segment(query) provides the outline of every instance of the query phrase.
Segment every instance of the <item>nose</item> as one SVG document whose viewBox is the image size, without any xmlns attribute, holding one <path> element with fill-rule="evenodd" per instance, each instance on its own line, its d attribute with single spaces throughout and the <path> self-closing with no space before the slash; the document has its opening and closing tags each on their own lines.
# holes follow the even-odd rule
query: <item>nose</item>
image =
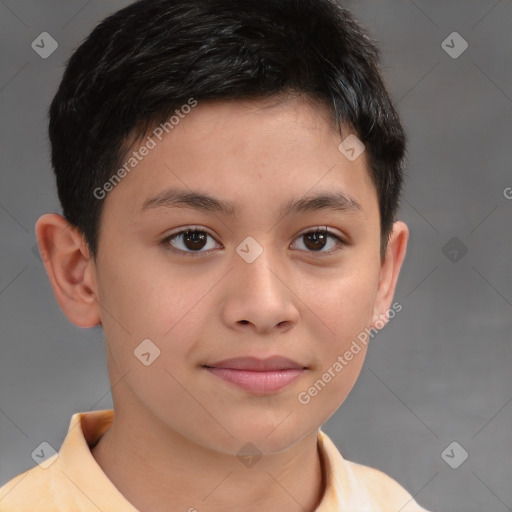
<svg viewBox="0 0 512 512">
<path fill-rule="evenodd" d="M 271 332 L 276 329 L 283 332 L 291 328 L 297 323 L 299 316 L 297 305 L 300 301 L 295 290 L 291 270 L 284 265 L 282 256 L 272 255 L 270 250 L 262 250 L 255 259 L 245 259 L 237 253 L 234 257 L 234 266 L 228 278 L 229 284 L 226 289 L 226 295 L 223 311 L 224 321 L 232 328 L 244 330 L 249 329 L 262 334 Z"/>
</svg>

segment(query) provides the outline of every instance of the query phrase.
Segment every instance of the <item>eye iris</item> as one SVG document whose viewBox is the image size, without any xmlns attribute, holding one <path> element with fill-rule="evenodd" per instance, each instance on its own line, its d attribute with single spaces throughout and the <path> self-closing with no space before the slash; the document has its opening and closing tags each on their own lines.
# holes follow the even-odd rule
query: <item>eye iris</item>
<svg viewBox="0 0 512 512">
<path fill-rule="evenodd" d="M 306 247 L 313 249 L 321 249 L 325 247 L 326 239 L 326 231 L 317 231 L 304 235 L 306 239 L 306 244 L 305 242 Z M 308 243 L 310 240 L 314 240 L 310 248 Z"/>
<path fill-rule="evenodd" d="M 202 249 L 206 242 L 206 233 L 199 231 L 186 231 L 183 235 L 183 240 L 186 247 L 191 250 L 195 250 Z"/>
</svg>

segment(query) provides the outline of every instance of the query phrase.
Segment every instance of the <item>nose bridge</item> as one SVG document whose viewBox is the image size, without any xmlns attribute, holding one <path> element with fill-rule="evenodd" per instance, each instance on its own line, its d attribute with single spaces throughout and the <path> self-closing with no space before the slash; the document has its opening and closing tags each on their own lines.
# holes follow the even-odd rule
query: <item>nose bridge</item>
<svg viewBox="0 0 512 512">
<path fill-rule="evenodd" d="M 292 297 L 293 295 L 286 283 L 286 278 L 283 274 L 284 265 L 280 264 L 277 250 L 271 247 L 272 235 L 256 235 L 259 240 L 250 235 L 237 246 L 235 264 L 233 270 L 233 277 L 235 281 L 232 285 L 229 315 L 231 323 L 251 323 L 259 330 L 269 330 L 278 325 L 287 323 L 292 320 L 296 320 L 297 313 L 294 308 Z"/>
<path fill-rule="evenodd" d="M 275 276 L 280 272 L 281 265 L 279 264 L 278 257 L 271 246 L 271 235 L 264 236 L 258 235 L 259 242 L 254 236 L 247 236 L 236 248 L 236 252 L 240 261 L 237 261 L 235 267 L 239 268 L 243 283 L 280 289 L 282 285 L 280 280 Z"/>
</svg>

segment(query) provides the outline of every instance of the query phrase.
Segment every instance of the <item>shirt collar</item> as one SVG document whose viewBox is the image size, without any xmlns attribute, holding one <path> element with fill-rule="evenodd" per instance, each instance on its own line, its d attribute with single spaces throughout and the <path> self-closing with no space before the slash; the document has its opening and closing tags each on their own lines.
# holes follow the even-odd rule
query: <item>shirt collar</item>
<svg viewBox="0 0 512 512">
<path fill-rule="evenodd" d="M 111 425 L 114 418 L 114 409 L 106 409 L 95 411 L 74 413 L 71 419 L 68 432 L 59 452 L 58 460 L 62 471 L 100 509 L 107 508 L 132 512 L 138 512 L 136 508 L 130 504 L 108 478 L 92 455 L 91 449 Z M 326 434 L 319 429 L 318 436 L 318 448 L 323 475 L 324 488 L 321 500 L 314 512 L 331 512 L 348 509 L 362 512 L 371 510 L 368 491 L 358 480 L 351 469 L 350 463 L 343 458 L 334 444 Z"/>
<path fill-rule="evenodd" d="M 58 462 L 62 471 L 88 499 L 101 510 L 122 510 L 128 512 L 139 512 L 134 506 L 130 504 L 108 478 L 94 458 L 90 449 L 110 426 L 114 418 L 114 409 L 109 409 L 89 412 L 81 412 L 72 415 L 67 435 L 59 451 Z"/>
</svg>

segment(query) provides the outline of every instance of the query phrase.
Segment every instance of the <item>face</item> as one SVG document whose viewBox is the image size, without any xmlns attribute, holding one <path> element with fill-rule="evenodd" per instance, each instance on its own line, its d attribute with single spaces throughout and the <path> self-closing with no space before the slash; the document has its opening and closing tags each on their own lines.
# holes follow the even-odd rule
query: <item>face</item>
<svg viewBox="0 0 512 512">
<path fill-rule="evenodd" d="M 109 371 L 122 379 L 122 393 L 112 389 L 117 408 L 143 403 L 146 413 L 191 442 L 225 453 L 235 453 L 248 441 L 264 452 L 280 451 L 317 430 L 340 406 L 356 381 L 365 357 L 366 344 L 353 342 L 376 318 L 381 273 L 379 212 L 376 189 L 371 181 L 365 152 L 352 162 L 337 148 L 348 133 L 339 134 L 322 105 L 297 98 L 272 104 L 260 102 L 200 102 L 163 137 L 152 136 L 147 153 L 104 198 L 98 256 L 94 270 L 96 301 L 108 348 Z M 331 194 L 338 203 L 310 198 Z M 232 358 L 257 358 L 250 361 L 221 364 Z M 194 199 L 195 194 L 211 196 L 214 200 Z M 260 361 L 276 356 L 288 359 L 287 363 L 277 360 Z M 145 139 L 130 151 L 135 151 L 150 140 Z M 259 371 L 249 365 L 259 360 Z M 186 192 L 189 200 L 176 200 Z"/>
</svg>

